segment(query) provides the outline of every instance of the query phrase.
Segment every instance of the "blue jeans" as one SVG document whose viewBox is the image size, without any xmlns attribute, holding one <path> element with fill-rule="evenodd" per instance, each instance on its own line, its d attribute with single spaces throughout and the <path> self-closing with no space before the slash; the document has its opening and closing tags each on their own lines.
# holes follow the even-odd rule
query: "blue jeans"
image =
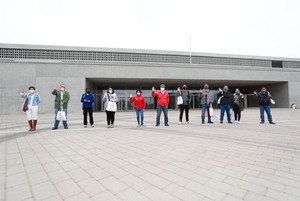
<svg viewBox="0 0 300 201">
<path fill-rule="evenodd" d="M 268 117 L 268 121 L 271 122 L 272 122 L 272 118 L 270 106 L 266 106 L 260 105 L 260 114 L 261 122 L 265 123 L 263 122 L 265 122 L 264 111 L 266 111 Z"/>
<path fill-rule="evenodd" d="M 137 121 L 139 125 L 143 125 L 144 123 L 144 110 L 141 108 L 135 108 L 136 112 Z"/>
<path fill-rule="evenodd" d="M 58 111 L 60 111 L 60 108 L 55 108 L 55 118 L 54 127 L 57 128 L 58 128 L 59 122 L 56 118 Z M 63 125 L 65 129 L 66 128 L 68 127 L 67 121 L 63 121 Z M 65 110 L 66 116 L 67 118 L 67 109 L 63 109 L 64 112 Z"/>
<path fill-rule="evenodd" d="M 208 121 L 210 122 L 211 121 L 210 108 L 210 104 L 204 103 L 206 104 L 202 104 L 202 113 L 201 118 L 203 123 L 205 120 L 205 112 L 207 109 L 208 115 Z"/>
<path fill-rule="evenodd" d="M 230 108 L 230 104 L 222 104 L 220 105 L 221 109 L 220 121 L 223 122 L 225 112 L 226 110 L 227 120 L 229 122 L 231 122 Z"/>
<path fill-rule="evenodd" d="M 157 111 L 156 124 L 159 125 L 160 123 L 160 119 L 161 113 L 163 110 L 164 115 L 165 125 L 168 124 L 168 106 L 163 106 L 157 105 Z"/>
</svg>

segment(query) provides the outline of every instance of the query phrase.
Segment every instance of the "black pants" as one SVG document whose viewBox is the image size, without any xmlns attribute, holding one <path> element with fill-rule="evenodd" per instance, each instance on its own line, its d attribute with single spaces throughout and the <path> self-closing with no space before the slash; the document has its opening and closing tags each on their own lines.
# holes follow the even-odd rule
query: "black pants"
<svg viewBox="0 0 300 201">
<path fill-rule="evenodd" d="M 115 116 L 115 112 L 107 111 L 106 110 L 107 120 L 107 125 L 113 125 L 114 124 Z"/>
<path fill-rule="evenodd" d="M 189 105 L 179 105 L 180 111 L 179 121 L 182 122 L 183 111 L 184 112 L 185 110 L 186 120 L 188 123 L 189 119 Z"/>
<path fill-rule="evenodd" d="M 241 117 L 241 111 L 239 105 L 235 104 L 234 103 L 233 108 L 235 121 L 240 121 Z"/>
<path fill-rule="evenodd" d="M 90 124 L 92 125 L 94 124 L 93 115 L 93 109 L 92 107 L 90 108 L 83 108 L 83 113 L 84 119 L 83 124 L 86 125 L 87 125 L 87 116 L 89 113 Z"/>
</svg>

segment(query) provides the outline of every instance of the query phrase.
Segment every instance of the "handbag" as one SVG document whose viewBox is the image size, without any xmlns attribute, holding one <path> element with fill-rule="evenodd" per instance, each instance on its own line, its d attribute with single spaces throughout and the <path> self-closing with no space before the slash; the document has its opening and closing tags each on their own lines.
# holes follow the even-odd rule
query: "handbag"
<svg viewBox="0 0 300 201">
<path fill-rule="evenodd" d="M 65 110 L 64 112 L 62 106 L 60 111 L 58 111 L 56 118 L 56 120 L 61 121 L 66 121 L 67 120 Z"/>
<path fill-rule="evenodd" d="M 107 106 L 106 110 L 112 112 L 116 112 L 117 110 L 117 104 L 115 102 L 109 101 L 107 105 Z"/>
<path fill-rule="evenodd" d="M 270 100 L 271 104 L 275 104 L 275 103 L 274 99 L 270 98 Z"/>
<path fill-rule="evenodd" d="M 29 108 L 28 107 L 28 98 L 27 96 L 24 102 L 22 107 L 22 111 L 26 112 Z"/>
<path fill-rule="evenodd" d="M 220 97 L 219 98 L 217 102 L 219 105 L 221 103 L 221 99 L 224 97 L 222 96 Z"/>
<path fill-rule="evenodd" d="M 177 98 L 177 105 L 179 105 L 183 104 L 183 99 L 180 91 L 180 94 Z"/>
<path fill-rule="evenodd" d="M 209 110 L 210 116 L 213 116 L 213 108 L 211 104 Z"/>
</svg>

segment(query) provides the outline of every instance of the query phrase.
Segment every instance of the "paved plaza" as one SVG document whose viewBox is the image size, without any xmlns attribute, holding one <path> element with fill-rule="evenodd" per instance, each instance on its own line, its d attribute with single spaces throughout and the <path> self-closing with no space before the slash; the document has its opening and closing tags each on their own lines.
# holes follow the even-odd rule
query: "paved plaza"
<svg viewBox="0 0 300 201">
<path fill-rule="evenodd" d="M 202 125 L 200 119 L 200 110 L 194 110 L 190 112 L 191 124 L 177 125 L 179 111 L 169 111 L 170 127 L 163 126 L 163 114 L 161 127 L 155 127 L 155 120 L 156 112 L 152 110 L 145 110 L 145 128 L 136 128 L 135 111 L 117 112 L 116 117 L 115 128 L 107 129 L 105 123 L 105 112 L 95 113 L 95 127 L 82 128 L 82 113 L 69 113 L 69 130 L 64 130 L 61 124 L 58 130 L 52 131 L 54 114 L 40 114 L 38 124 L 38 132 L 28 132 L 25 114 L 20 112 L 18 116 L 6 115 L 0 116 L 0 201 L 144 201 L 296 201 L 300 201 L 300 110 L 284 109 L 272 109 L 273 118 L 277 125 L 259 124 L 259 109 L 246 109 L 242 114 L 242 124 L 220 124 L 218 118 L 220 110 L 214 110 L 213 125 L 207 124 Z"/>
</svg>

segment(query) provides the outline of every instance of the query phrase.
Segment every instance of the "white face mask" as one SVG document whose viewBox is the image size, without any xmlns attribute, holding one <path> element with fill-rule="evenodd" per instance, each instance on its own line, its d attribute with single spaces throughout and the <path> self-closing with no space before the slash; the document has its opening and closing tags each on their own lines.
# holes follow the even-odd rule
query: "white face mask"
<svg viewBox="0 0 300 201">
<path fill-rule="evenodd" d="M 164 92 L 165 88 L 160 88 L 162 92 L 163 90 Z"/>
<path fill-rule="evenodd" d="M 141 93 L 137 93 L 138 96 L 142 94 Z"/>
<path fill-rule="evenodd" d="M 109 93 L 112 93 L 112 90 L 109 90 Z"/>
<path fill-rule="evenodd" d="M 66 89 L 62 87 L 61 86 L 60 90 L 63 91 Z"/>
<path fill-rule="evenodd" d="M 31 93 L 34 93 L 36 91 L 32 89 L 28 91 Z"/>
</svg>

